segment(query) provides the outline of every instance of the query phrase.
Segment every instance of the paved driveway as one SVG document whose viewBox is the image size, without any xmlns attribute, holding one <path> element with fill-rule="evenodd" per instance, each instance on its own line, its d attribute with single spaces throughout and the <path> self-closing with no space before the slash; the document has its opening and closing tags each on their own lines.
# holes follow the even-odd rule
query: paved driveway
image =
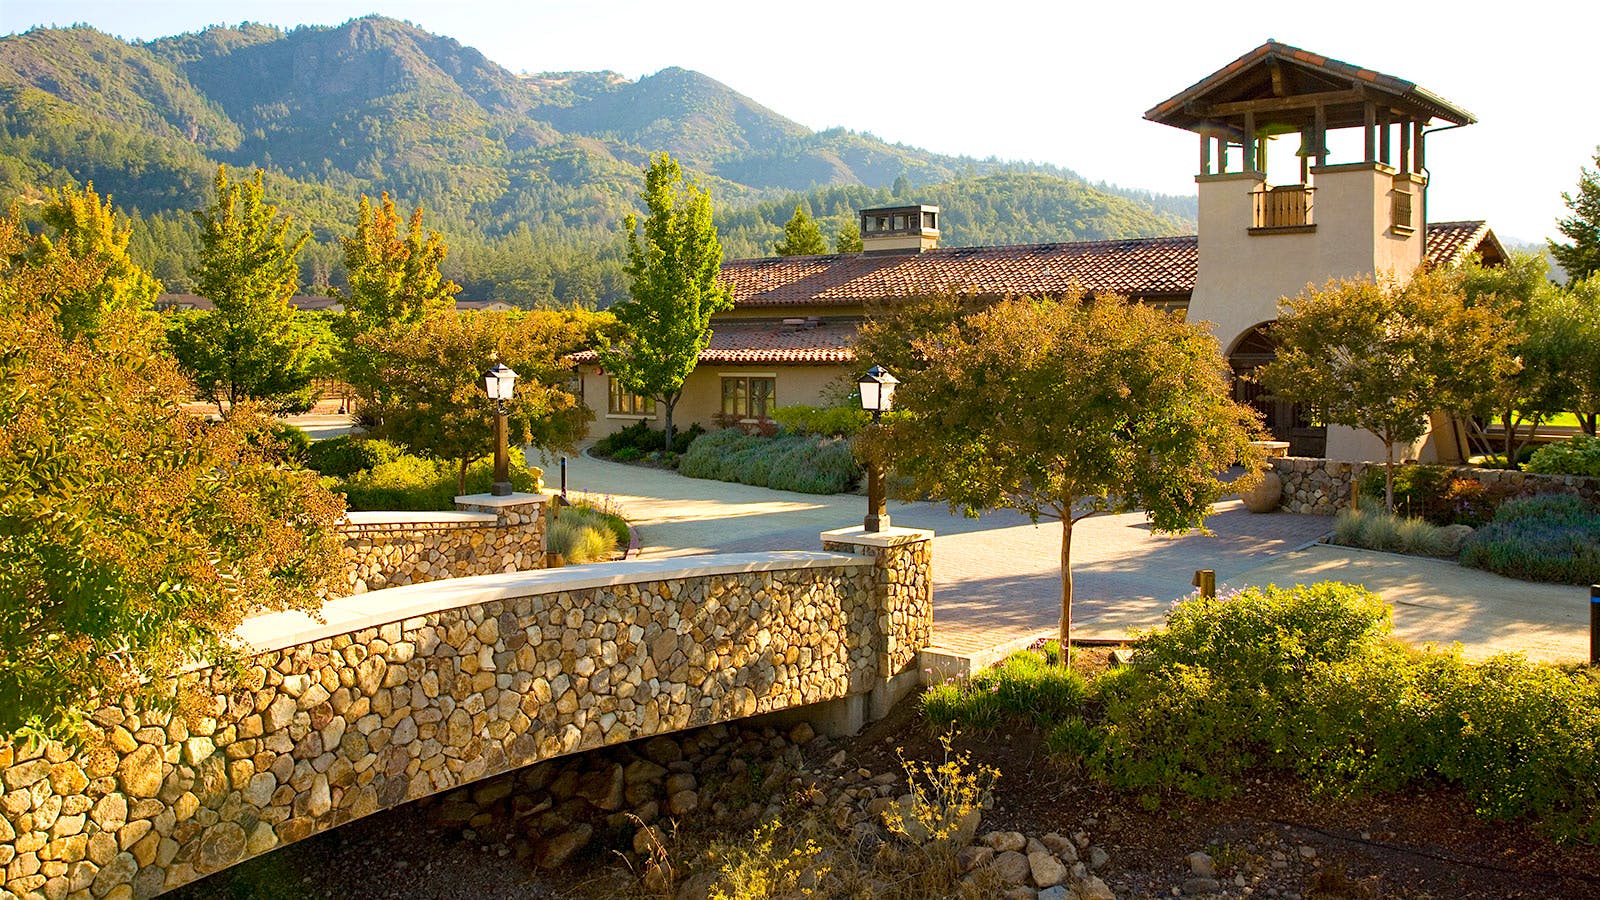
<svg viewBox="0 0 1600 900">
<path fill-rule="evenodd" d="M 1236 500 L 1223 503 L 1208 523 L 1212 535 L 1160 536 L 1152 534 L 1140 513 L 1087 518 L 1075 528 L 1073 546 L 1076 634 L 1086 637 L 1122 637 L 1129 629 L 1155 627 L 1172 601 L 1190 592 L 1194 569 L 1213 568 L 1222 582 L 1322 536 L 1331 524 L 1328 518 L 1285 514 L 1252 515 Z M 950 514 L 943 506 L 927 503 L 891 503 L 888 510 L 895 525 L 934 530 L 935 645 L 958 652 L 974 651 L 1055 627 L 1059 619 L 1060 525 L 1047 521 L 1035 526 L 1017 513 L 1002 510 L 976 520 Z M 585 456 L 568 460 L 568 490 L 609 496 L 622 505 L 639 531 L 644 557 L 780 549 L 814 549 L 821 531 L 859 523 L 867 505 L 861 495 L 815 496 L 683 477 L 671 472 L 612 463 Z M 558 484 L 558 471 L 548 467 L 545 481 Z"/>
</svg>

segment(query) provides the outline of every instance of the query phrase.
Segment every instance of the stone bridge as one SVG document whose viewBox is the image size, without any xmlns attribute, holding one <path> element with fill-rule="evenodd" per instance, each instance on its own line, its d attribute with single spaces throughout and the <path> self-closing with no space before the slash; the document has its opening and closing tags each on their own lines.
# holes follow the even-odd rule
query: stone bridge
<svg viewBox="0 0 1600 900">
<path fill-rule="evenodd" d="M 806 706 L 844 731 L 886 708 L 916 681 L 915 660 L 931 629 L 930 533 L 897 529 L 871 536 L 849 529 L 823 534 L 824 551 L 721 555 L 616 563 L 462 578 L 386 589 L 329 601 L 320 621 L 295 612 L 250 619 L 239 633 L 254 651 L 237 677 L 211 669 L 182 674 L 177 683 L 202 698 L 199 711 L 184 717 L 127 706 L 103 708 L 92 715 L 108 740 L 76 752 L 62 746 L 0 748 L 0 896 L 148 898 L 268 850 L 392 806 L 552 757 L 736 718 Z"/>
</svg>

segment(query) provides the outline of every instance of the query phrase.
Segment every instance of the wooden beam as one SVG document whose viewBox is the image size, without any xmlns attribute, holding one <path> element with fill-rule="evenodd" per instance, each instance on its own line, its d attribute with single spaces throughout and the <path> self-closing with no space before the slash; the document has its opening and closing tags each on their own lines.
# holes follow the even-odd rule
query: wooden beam
<svg viewBox="0 0 1600 900">
<path fill-rule="evenodd" d="M 1382 107 L 1379 112 L 1380 145 L 1379 160 L 1386 165 L 1391 164 L 1391 110 L 1387 107 Z"/>
<path fill-rule="evenodd" d="M 1376 133 L 1377 111 L 1374 103 L 1369 101 L 1364 104 L 1363 121 L 1364 143 L 1364 162 L 1373 162 L 1377 160 Z"/>
<path fill-rule="evenodd" d="M 1327 162 L 1326 117 L 1326 111 L 1322 102 L 1315 105 L 1314 114 L 1313 137 L 1316 142 L 1317 153 L 1316 157 L 1318 166 L 1325 166 Z"/>
<path fill-rule="evenodd" d="M 1275 57 L 1269 57 L 1267 64 L 1271 79 L 1271 89 L 1274 97 L 1284 97 L 1286 92 L 1281 62 Z"/>
<path fill-rule="evenodd" d="M 1206 175 L 1210 174 L 1211 164 L 1211 137 L 1204 131 L 1200 131 L 1200 175 Z"/>
<path fill-rule="evenodd" d="M 1422 172 L 1426 170 L 1424 139 L 1424 123 L 1420 120 L 1413 123 L 1414 159 L 1415 163 L 1412 172 Z"/>
<path fill-rule="evenodd" d="M 1256 158 L 1256 146 L 1255 121 L 1253 112 L 1247 111 L 1244 115 L 1243 139 L 1241 143 L 1242 155 L 1242 167 L 1244 172 L 1252 172 L 1257 171 Z"/>
<path fill-rule="evenodd" d="M 1227 171 L 1227 142 L 1224 134 L 1218 133 L 1215 139 L 1216 143 L 1217 159 L 1217 174 L 1225 174 Z"/>
<path fill-rule="evenodd" d="M 1229 102 L 1196 107 L 1196 112 L 1210 118 L 1229 117 L 1247 112 L 1266 113 L 1307 109 L 1322 105 L 1331 105 L 1364 101 L 1368 99 L 1368 92 L 1363 87 L 1345 90 L 1313 93 L 1288 97 Z"/>
<path fill-rule="evenodd" d="M 1411 166 L 1412 158 L 1411 154 L 1412 138 L 1411 122 L 1409 118 L 1402 118 L 1399 123 L 1399 128 L 1401 141 L 1399 167 L 1402 172 L 1409 173 L 1413 171 Z"/>
</svg>

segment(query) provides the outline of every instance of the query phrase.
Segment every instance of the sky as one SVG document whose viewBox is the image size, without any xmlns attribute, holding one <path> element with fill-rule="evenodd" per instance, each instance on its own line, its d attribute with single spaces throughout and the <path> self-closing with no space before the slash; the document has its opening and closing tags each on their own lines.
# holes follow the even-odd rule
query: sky
<svg viewBox="0 0 1600 900">
<path fill-rule="evenodd" d="M 936 152 L 1057 164 L 1097 181 L 1167 193 L 1192 194 L 1199 153 L 1194 135 L 1142 120 L 1142 113 L 1270 38 L 1412 81 L 1475 113 L 1478 124 L 1429 138 L 1429 220 L 1487 219 L 1503 239 L 1534 242 L 1557 234 L 1555 222 L 1567 213 L 1560 194 L 1575 190 L 1581 166 L 1592 166 L 1600 139 L 1591 39 L 1600 23 L 1600 3 L 1530 0 L 1515 5 L 1425 0 L 1397 3 L 1021 2 L 1012 0 L 889 2 L 663 0 L 315 0 L 117 0 L 0 0 L 0 34 L 46 25 L 85 23 L 128 40 L 146 40 L 219 24 L 334 25 L 371 12 L 402 19 L 475 48 L 512 71 L 613 70 L 633 80 L 672 65 L 698 70 L 811 129 L 843 127 Z"/>
</svg>

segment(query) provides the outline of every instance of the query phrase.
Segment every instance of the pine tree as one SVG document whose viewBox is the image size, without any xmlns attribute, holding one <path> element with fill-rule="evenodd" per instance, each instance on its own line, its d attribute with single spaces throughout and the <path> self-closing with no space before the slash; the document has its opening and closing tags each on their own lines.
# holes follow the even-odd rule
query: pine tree
<svg viewBox="0 0 1600 900">
<path fill-rule="evenodd" d="M 1563 192 L 1563 199 L 1573 215 L 1558 221 L 1558 229 L 1571 240 L 1571 244 L 1549 241 L 1550 252 L 1573 280 L 1586 279 L 1600 270 L 1600 172 L 1581 167 L 1577 196 Z M 1600 148 L 1593 159 L 1600 168 Z"/>
<path fill-rule="evenodd" d="M 860 253 L 864 250 L 864 246 L 858 224 L 854 219 L 850 219 L 840 228 L 835 240 L 834 253 L 839 254 L 853 254 Z"/>
<path fill-rule="evenodd" d="M 673 411 L 682 394 L 683 383 L 698 363 L 699 355 L 710 343 L 710 315 L 732 307 L 727 286 L 718 280 L 723 256 L 708 193 L 692 180 L 685 184 L 679 162 L 663 152 L 648 166 L 643 197 L 649 214 L 642 223 L 632 213 L 625 218 L 630 299 L 610 308 L 627 333 L 619 346 L 602 337 L 599 355 L 602 366 L 630 392 L 658 400 L 665 409 L 665 446 L 670 449 L 673 437 Z"/>
<path fill-rule="evenodd" d="M 827 246 L 816 220 L 806 213 L 802 206 L 797 205 L 794 214 L 785 226 L 785 238 L 776 244 L 775 252 L 782 257 L 822 255 L 827 253 Z"/>
<path fill-rule="evenodd" d="M 291 220 L 263 201 L 263 171 L 257 170 L 250 181 L 230 181 L 225 165 L 218 168 L 213 205 L 195 214 L 202 228 L 200 261 L 192 273 L 198 294 L 211 300 L 216 308 L 180 322 L 171 335 L 173 350 L 199 390 L 227 416 L 238 403 L 261 399 L 286 410 L 308 407 L 312 356 L 309 337 L 299 325 L 289 301 L 298 288 L 297 256 L 310 236 L 304 233 L 291 237 Z"/>
</svg>

